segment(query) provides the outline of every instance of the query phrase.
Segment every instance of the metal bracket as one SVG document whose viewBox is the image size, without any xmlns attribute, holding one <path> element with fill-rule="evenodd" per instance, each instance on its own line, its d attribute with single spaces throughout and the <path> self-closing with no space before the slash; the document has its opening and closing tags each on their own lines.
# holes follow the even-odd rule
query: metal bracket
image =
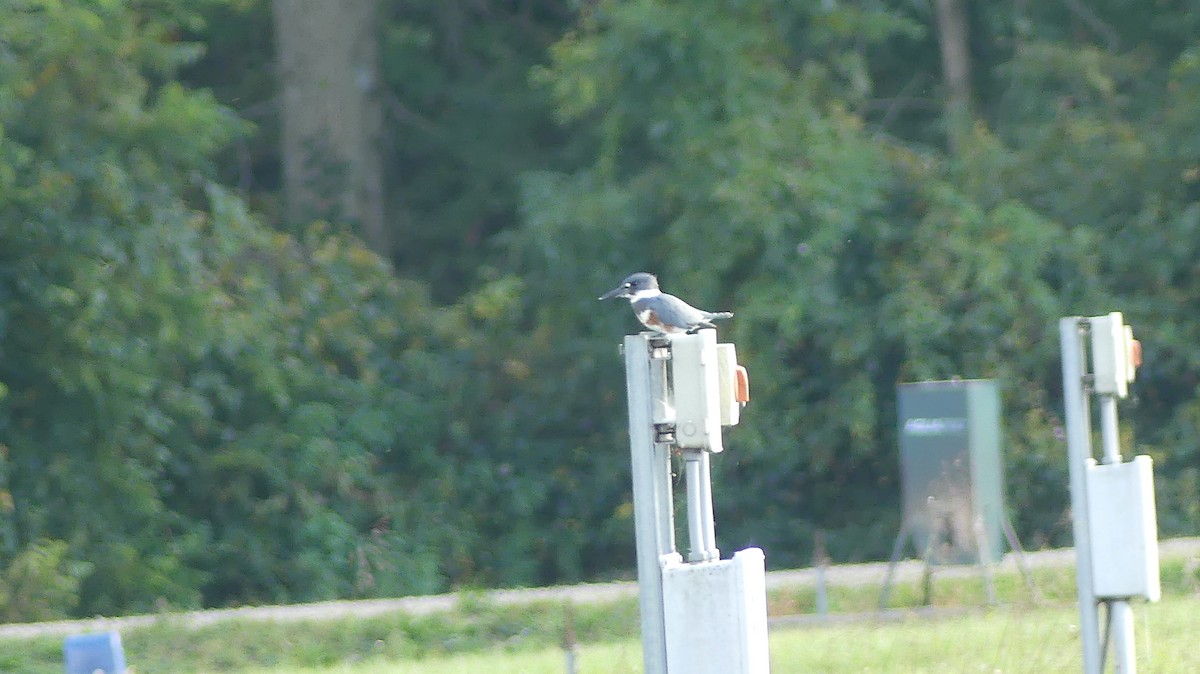
<svg viewBox="0 0 1200 674">
<path fill-rule="evenodd" d="M 656 336 L 647 340 L 649 347 L 649 351 L 651 359 L 665 360 L 671 358 L 671 340 L 664 336 Z"/>
<path fill-rule="evenodd" d="M 1091 333 L 1091 322 L 1088 318 L 1084 317 L 1076 320 L 1076 328 L 1078 337 L 1081 341 L 1081 355 L 1086 353 L 1088 338 Z M 1086 394 L 1093 394 L 1095 391 L 1095 376 L 1087 371 L 1089 366 L 1086 359 L 1082 366 L 1081 386 Z"/>
<path fill-rule="evenodd" d="M 1087 373 L 1081 377 L 1082 386 L 1086 394 L 1095 394 L 1095 374 Z"/>
<path fill-rule="evenodd" d="M 669 444 L 674 445 L 676 441 L 676 426 L 672 423 L 663 423 L 659 424 L 654 424 L 655 436 L 655 442 L 661 444 Z"/>
</svg>

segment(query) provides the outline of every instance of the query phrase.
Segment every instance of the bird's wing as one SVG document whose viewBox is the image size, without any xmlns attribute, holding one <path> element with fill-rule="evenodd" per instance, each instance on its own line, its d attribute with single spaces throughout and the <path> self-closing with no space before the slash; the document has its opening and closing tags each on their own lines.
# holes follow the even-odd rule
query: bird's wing
<svg viewBox="0 0 1200 674">
<path fill-rule="evenodd" d="M 677 297 L 667 294 L 661 294 L 643 301 L 648 305 L 643 308 L 652 309 L 658 316 L 661 321 L 668 325 L 684 327 L 697 325 L 706 319 L 705 313 L 693 307 Z"/>
</svg>

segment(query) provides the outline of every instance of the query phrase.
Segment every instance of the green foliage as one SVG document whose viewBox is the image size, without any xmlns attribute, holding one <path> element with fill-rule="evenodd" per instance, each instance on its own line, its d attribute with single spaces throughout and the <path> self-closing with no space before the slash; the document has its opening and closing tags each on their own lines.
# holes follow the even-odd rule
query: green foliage
<svg viewBox="0 0 1200 674">
<path fill-rule="evenodd" d="M 897 382 L 958 376 L 998 378 L 1003 388 L 1012 498 L 1022 535 L 1044 543 L 1067 541 L 1065 473 L 1057 440 L 1057 316 L 1123 309 L 1140 329 L 1191 336 L 1169 297 L 1188 286 L 1192 218 L 1173 221 L 1171 210 L 1191 214 L 1193 197 L 1161 188 L 1189 174 L 1187 165 L 1161 166 L 1162 151 L 1192 134 L 1158 124 L 1188 117 L 1148 103 L 1173 100 L 1183 82 L 1162 79 L 1162 61 L 1039 35 L 1026 35 L 1015 50 L 983 54 L 986 65 L 1006 75 L 1004 96 L 981 95 L 996 128 L 980 121 L 954 156 L 926 144 L 927 121 L 875 112 L 875 79 L 898 66 L 886 57 L 928 50 L 937 38 L 901 7 L 878 3 L 868 11 L 832 6 L 808 10 L 768 3 L 603 2 L 551 50 L 555 61 L 536 77 L 555 94 L 562 117 L 588 120 L 600 139 L 593 167 L 570 174 L 537 174 L 525 183 L 526 222 L 513 237 L 518 250 L 541 250 L 542 258 L 522 258 L 524 278 L 568 274 L 573 296 L 605 286 L 595 280 L 598 265 L 613 279 L 636 267 L 659 271 L 668 287 L 708 307 L 738 311 L 727 333 L 754 376 L 755 400 L 730 438 L 737 456 L 717 462 L 721 533 L 729 541 L 764 544 L 777 565 L 804 564 L 813 530 L 827 529 L 831 552 L 840 560 L 883 556 L 899 523 L 886 504 L 897 500 L 894 391 Z M 1175 390 L 1170 403 L 1134 408 L 1128 418 L 1143 427 L 1141 451 L 1176 457 L 1158 473 L 1171 483 L 1178 464 L 1194 485 L 1194 452 L 1156 449 L 1166 419 L 1191 409 L 1196 365 L 1173 360 L 1169 343 L 1157 342 L 1148 357 L 1172 359 L 1172 366 L 1148 366 L 1139 389 L 1148 397 Z M 909 79 L 938 79 L 937 65 L 917 62 Z M 1174 524 L 1194 494 L 1162 507 Z M 587 313 L 553 323 L 577 331 Z M 1190 77 L 1186 52 L 1171 79 Z M 987 15 L 976 28 L 1009 30 Z M 1055 96 L 1071 105 L 1071 114 L 1055 113 Z M 1165 447 L 1191 448 L 1175 434 Z M 871 123 L 897 124 L 887 136 Z"/>
<path fill-rule="evenodd" d="M 601 576 L 629 567 L 631 527 L 623 433 L 620 362 L 609 356 L 620 332 L 633 327 L 626 312 L 591 299 L 632 268 L 647 268 L 699 304 L 738 312 L 727 332 L 753 373 L 755 398 L 717 470 L 722 538 L 765 545 L 775 564 L 805 564 L 813 530 L 826 529 L 834 556 L 857 559 L 884 555 L 896 528 L 895 383 L 960 375 L 997 377 L 1004 388 L 1009 496 L 1021 535 L 1040 544 L 1067 542 L 1065 472 L 1058 428 L 1056 317 L 1122 308 L 1139 328 L 1155 326 L 1135 407 L 1125 412 L 1142 445 L 1160 461 L 1165 531 L 1194 530 L 1196 480 L 1193 334 L 1187 321 L 1193 217 L 1195 58 L 1185 36 L 1197 13 L 1176 6 L 1177 21 L 1129 20 L 1119 3 L 1094 3 L 1095 16 L 1081 18 L 1065 8 L 971 9 L 976 122 L 954 155 L 942 147 L 939 50 L 933 15 L 926 7 L 889 1 L 858 6 L 640 0 L 591 3 L 575 18 L 534 2 L 515 14 L 497 5 L 385 3 L 384 69 L 400 146 L 393 165 L 406 217 L 404 267 L 438 281 L 438 298 L 455 297 L 468 275 L 480 280 L 456 309 L 485 342 L 465 339 L 459 365 L 472 372 L 444 457 L 461 467 L 453 481 L 462 538 L 444 568 L 451 578 L 518 583 Z M 516 202 L 519 227 L 504 217 Z M 565 126 L 547 132 L 552 113 Z"/>
<path fill-rule="evenodd" d="M 91 572 L 90 564 L 82 562 L 71 562 L 67 557 L 69 547 L 67 542 L 40 540 L 25 547 L 12 559 L 0 580 L 0 619 L 9 622 L 61 620 L 69 617 L 78 603 L 81 580 Z"/>
<path fill-rule="evenodd" d="M 184 3 L 162 3 L 136 15 L 120 3 L 28 3 L 6 6 L 0 18 L 0 47 L 8 51 L 0 91 L 0 377 L 6 394 L 1 401 L 3 546 L 0 559 L 21 569 L 32 559 L 24 547 L 43 538 L 62 539 L 70 548 L 51 547 L 46 569 L 86 562 L 94 571 L 77 587 L 46 584 L 48 610 L 100 613 L 231 602 L 293 600 L 433 591 L 446 583 L 438 555 L 472 532 L 454 528 L 452 470 L 437 455 L 449 438 L 445 420 L 462 412 L 457 388 L 468 377 L 456 359 L 471 339 L 458 312 L 433 308 L 422 285 L 395 280 L 388 265 L 353 240 L 315 227 L 298 238 L 267 231 L 239 200 L 211 181 L 211 154 L 244 126 L 208 94 L 188 91 L 169 79 L 198 50 L 171 37 L 189 16 Z"/>
<path fill-rule="evenodd" d="M 385 163 L 398 189 L 392 190 L 389 207 L 397 218 L 396 266 L 403 273 L 428 280 L 440 301 L 452 301 L 487 279 L 477 276 L 479 269 L 492 267 L 492 252 L 486 244 L 494 235 L 517 224 L 516 177 L 525 170 L 578 165 L 578 137 L 552 124 L 552 106 L 544 90 L 528 86 L 528 70 L 545 59 L 545 52 L 574 18 L 573 3 L 545 0 L 518 3 L 429 0 L 380 0 L 382 94 L 391 132 L 385 150 Z"/>
<path fill-rule="evenodd" d="M 1147 361 L 1124 415 L 1132 448 L 1155 456 L 1163 533 L 1194 531 L 1199 526 L 1200 330 L 1193 319 L 1200 254 L 1199 12 L 1179 1 L 1140 13 L 1115 0 L 1072 5 L 970 6 L 974 124 L 946 148 L 937 29 L 928 6 L 903 2 L 827 3 L 607 0 L 586 3 L 381 1 L 381 91 L 390 125 L 385 150 L 399 270 L 365 250 L 338 221 L 271 230 L 278 179 L 269 4 L 262 0 L 128 2 L 21 0 L 0 5 L 0 568 L 17 569 L 55 615 L 437 591 L 451 585 L 532 584 L 625 574 L 633 562 L 619 334 L 635 327 L 626 309 L 594 300 L 629 270 L 658 271 L 666 287 L 705 307 L 738 313 L 723 331 L 752 372 L 754 400 L 715 467 L 722 548 L 762 544 L 775 565 L 806 564 L 813 531 L 823 529 L 835 559 L 882 557 L 896 530 L 895 384 L 929 377 L 997 377 L 1003 388 L 1010 503 L 1021 535 L 1038 545 L 1068 542 L 1055 318 L 1121 309 L 1144 337 Z"/>
<path fill-rule="evenodd" d="M 0 28 L 7 72 L 0 80 L 0 156 L 5 167 L 0 173 L 0 324 L 0 376 L 9 392 L 0 409 L 0 430 L 5 438 L 8 554 L 45 536 L 70 542 L 73 556 L 94 563 L 96 571 L 83 585 L 84 609 L 114 608 L 107 600 L 97 599 L 96 580 L 117 569 L 148 573 L 146 586 L 133 574 L 125 580 L 138 585 L 134 605 L 145 605 L 156 596 L 183 603 L 193 602 L 195 573 L 182 570 L 158 538 L 178 526 L 160 500 L 155 476 L 168 454 L 149 431 L 165 421 L 147 400 L 159 385 L 160 366 L 181 343 L 197 308 L 191 286 L 199 281 L 192 247 L 197 216 L 181 197 L 207 168 L 205 155 L 239 129 L 234 118 L 204 95 L 186 92 L 172 83 L 152 87 L 152 78 L 168 77 L 194 50 L 162 39 L 185 13 L 167 2 L 146 13 L 143 25 L 120 4 L 29 2 L 6 6 Z"/>
</svg>

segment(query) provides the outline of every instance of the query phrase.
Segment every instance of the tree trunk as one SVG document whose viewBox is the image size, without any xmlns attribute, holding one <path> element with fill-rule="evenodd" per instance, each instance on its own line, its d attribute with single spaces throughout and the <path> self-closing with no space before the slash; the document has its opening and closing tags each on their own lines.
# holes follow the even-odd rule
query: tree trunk
<svg viewBox="0 0 1200 674">
<path fill-rule="evenodd" d="M 969 36 L 963 0 L 934 0 L 942 61 L 943 81 L 947 91 L 945 118 L 949 143 L 952 151 L 957 152 L 959 140 L 968 130 L 971 115 L 970 110 L 971 98 Z"/>
<path fill-rule="evenodd" d="M 279 76 L 284 186 L 288 218 L 295 222 L 313 218 L 352 221 L 372 250 L 389 257 L 393 254 L 385 221 L 380 146 L 383 115 L 378 93 L 377 0 L 272 0 Z"/>
</svg>

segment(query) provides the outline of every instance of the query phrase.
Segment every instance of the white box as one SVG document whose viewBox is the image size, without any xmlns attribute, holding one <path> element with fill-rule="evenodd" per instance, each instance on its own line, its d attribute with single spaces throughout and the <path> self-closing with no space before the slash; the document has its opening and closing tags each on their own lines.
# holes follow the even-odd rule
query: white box
<svg viewBox="0 0 1200 674">
<path fill-rule="evenodd" d="M 1132 339 L 1132 331 L 1126 329 L 1121 312 L 1113 312 L 1104 316 L 1090 317 L 1092 368 L 1094 379 L 1094 389 L 1096 393 L 1114 395 L 1123 399 L 1127 396 L 1130 377 L 1129 346 L 1127 339 Z"/>
<path fill-rule="evenodd" d="M 1086 488 L 1089 513 L 1089 532 L 1091 537 L 1094 593 L 1098 598 L 1121 598 L 1140 597 L 1156 602 L 1161 596 L 1156 516 L 1151 457 L 1141 455 L 1126 463 L 1095 465 L 1088 466 Z"/>
<path fill-rule="evenodd" d="M 664 623 L 666 636 L 667 669 L 669 674 L 769 674 L 769 663 L 764 554 L 757 547 L 736 552 L 731 560 L 685 564 L 668 562 L 663 568 Z"/>
<path fill-rule="evenodd" d="M 717 344 L 721 426 L 733 426 L 739 423 L 742 403 L 737 400 L 737 361 L 735 344 Z"/>
<path fill-rule="evenodd" d="M 686 334 L 673 336 L 671 342 L 671 369 L 676 419 L 676 443 L 680 448 L 708 450 L 715 453 L 722 451 L 720 396 L 716 334 L 715 330 L 704 329 L 690 335 Z"/>
</svg>

